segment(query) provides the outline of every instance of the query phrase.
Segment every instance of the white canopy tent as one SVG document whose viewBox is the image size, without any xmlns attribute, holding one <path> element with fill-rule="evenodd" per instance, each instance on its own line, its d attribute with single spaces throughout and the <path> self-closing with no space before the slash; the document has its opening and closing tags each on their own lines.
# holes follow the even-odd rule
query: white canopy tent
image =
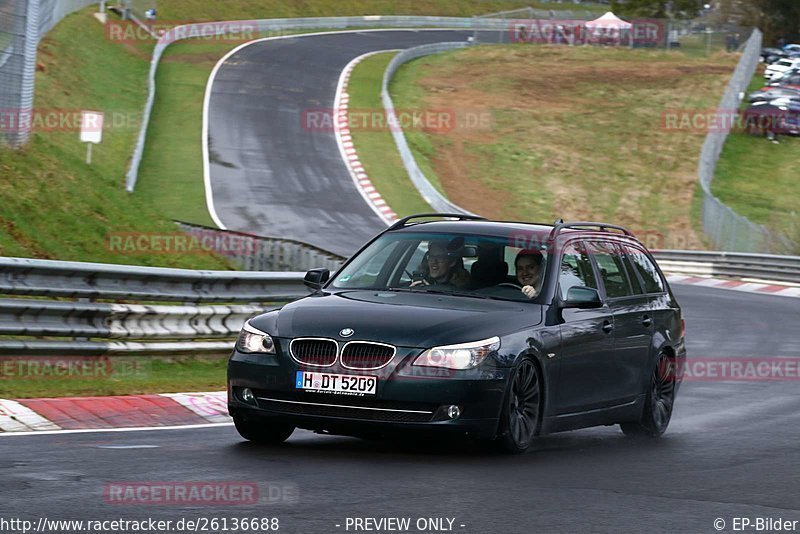
<svg viewBox="0 0 800 534">
<path fill-rule="evenodd" d="M 612 29 L 623 30 L 628 30 L 632 28 L 632 24 L 619 18 L 611 12 L 606 12 L 605 14 L 595 20 L 589 21 L 585 24 L 588 29 L 599 29 L 608 30 Z"/>
<path fill-rule="evenodd" d="M 621 44 L 623 40 L 631 41 L 632 35 L 631 36 L 632 23 L 622 20 L 611 12 L 606 12 L 604 15 L 594 20 L 586 22 L 585 25 L 587 32 L 593 41 L 605 44 Z"/>
</svg>

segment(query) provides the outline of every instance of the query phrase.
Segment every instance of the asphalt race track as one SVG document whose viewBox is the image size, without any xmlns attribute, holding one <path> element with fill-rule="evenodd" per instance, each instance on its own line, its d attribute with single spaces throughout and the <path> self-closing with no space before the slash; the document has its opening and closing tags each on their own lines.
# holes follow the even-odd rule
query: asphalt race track
<svg viewBox="0 0 800 534">
<path fill-rule="evenodd" d="M 615 426 L 550 435 L 539 440 L 534 450 L 522 456 L 497 456 L 469 443 L 370 442 L 297 431 L 285 446 L 270 448 L 243 442 L 230 425 L 206 429 L 0 437 L 0 506 L 4 517 L 67 519 L 165 519 L 225 517 L 279 517 L 282 532 L 305 533 L 344 532 L 347 517 L 411 517 L 455 517 L 453 531 L 468 533 L 592 532 L 597 531 L 716 532 L 712 522 L 721 517 L 731 532 L 733 517 L 800 519 L 800 382 L 690 382 L 683 385 L 670 429 L 660 441 L 626 439 Z M 796 327 L 800 300 L 678 285 L 676 292 L 686 315 L 689 358 L 720 356 L 772 357 L 797 355 L 800 332 Z M 290 502 L 250 508 L 239 506 L 152 506 L 109 504 L 104 501 L 104 485 L 118 482 L 217 481 L 270 483 L 289 488 Z M 147 446 L 151 448 L 108 448 L 122 446 Z"/>
<path fill-rule="evenodd" d="M 473 32 L 458 31 L 389 30 L 344 33 L 263 41 L 242 48 L 219 67 L 212 88 L 209 103 L 209 174 L 216 212 L 227 229 L 300 240 L 343 255 L 349 255 L 386 226 L 359 194 L 342 159 L 333 131 L 315 127 L 311 122 L 302 122 L 308 113 L 332 110 L 338 81 L 342 70 L 353 58 L 372 51 L 405 48 L 433 42 L 465 41 Z"/>
</svg>

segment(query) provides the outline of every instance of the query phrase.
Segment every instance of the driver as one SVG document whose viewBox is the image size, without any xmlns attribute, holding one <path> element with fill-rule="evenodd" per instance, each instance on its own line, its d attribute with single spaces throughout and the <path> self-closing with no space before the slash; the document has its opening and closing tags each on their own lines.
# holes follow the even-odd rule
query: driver
<svg viewBox="0 0 800 534">
<path fill-rule="evenodd" d="M 469 274 L 464 267 L 460 252 L 460 247 L 456 250 L 452 250 L 453 247 L 448 247 L 448 242 L 445 240 L 435 240 L 430 242 L 427 255 L 427 265 L 423 266 L 427 268 L 427 275 L 421 280 L 416 281 L 411 284 L 412 287 L 422 285 L 451 285 L 459 288 L 463 288 L 469 284 L 471 279 Z"/>
<path fill-rule="evenodd" d="M 543 270 L 544 259 L 540 251 L 533 249 L 523 249 L 516 255 L 515 262 L 516 276 L 521 288 L 522 293 L 530 299 L 536 297 L 541 281 L 541 277 Z"/>
</svg>

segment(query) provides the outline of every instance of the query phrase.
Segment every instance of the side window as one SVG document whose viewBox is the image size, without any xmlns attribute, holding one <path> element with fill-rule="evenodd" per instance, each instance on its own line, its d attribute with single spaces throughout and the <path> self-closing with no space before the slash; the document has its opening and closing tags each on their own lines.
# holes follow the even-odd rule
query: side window
<svg viewBox="0 0 800 534">
<path fill-rule="evenodd" d="M 663 282 L 656 267 L 645 253 L 641 250 L 630 246 L 626 246 L 625 251 L 627 255 L 641 279 L 644 285 L 644 289 L 646 293 L 661 293 L 665 291 Z"/>
<path fill-rule="evenodd" d="M 600 242 L 592 242 L 592 252 L 595 258 L 605 289 L 608 298 L 615 298 L 633 295 L 620 251 L 613 243 L 602 241 Z"/>
<path fill-rule="evenodd" d="M 355 260 L 360 263 L 353 265 L 351 274 L 340 277 L 336 282 L 336 287 L 372 287 L 376 284 L 378 277 L 383 269 L 388 265 L 391 267 L 389 260 L 390 256 L 396 251 L 400 241 L 390 241 L 392 242 L 384 243 L 382 247 L 374 250 L 371 255 L 362 254 Z"/>
<path fill-rule="evenodd" d="M 409 260 L 402 270 L 400 278 L 400 283 L 411 283 L 412 279 L 409 273 L 425 271 L 427 267 L 423 264 L 423 260 L 428 250 L 428 241 L 423 241 L 418 244 Z"/>
<path fill-rule="evenodd" d="M 582 286 L 598 289 L 591 262 L 584 245 L 572 243 L 566 247 L 562 257 L 559 275 L 559 283 L 561 298 L 566 299 L 567 292 L 571 287 Z"/>
</svg>

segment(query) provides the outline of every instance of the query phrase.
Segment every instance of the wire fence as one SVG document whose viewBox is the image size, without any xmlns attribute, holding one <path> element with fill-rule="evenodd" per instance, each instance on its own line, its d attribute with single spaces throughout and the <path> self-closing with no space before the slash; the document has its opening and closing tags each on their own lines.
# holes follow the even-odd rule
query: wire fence
<svg viewBox="0 0 800 534">
<path fill-rule="evenodd" d="M 711 187 L 717 163 L 732 125 L 727 123 L 727 127 L 715 129 L 707 135 L 701 153 L 698 169 L 699 180 L 703 196 L 702 218 L 704 230 L 714 247 L 720 250 L 748 252 L 767 252 L 793 248 L 786 237 L 771 232 L 765 227 L 755 223 L 735 212 L 712 194 Z M 737 110 L 758 65 L 762 46 L 763 36 L 761 31 L 754 29 L 748 39 L 742 56 L 718 106 L 718 110 Z"/>
<path fill-rule="evenodd" d="M 30 135 L 31 130 L 29 118 L 33 112 L 36 59 L 37 47 L 41 38 L 66 16 L 78 10 L 98 2 L 94 0 L 0 0 L 0 146 L 8 146 L 18 148 L 26 143 Z"/>
<path fill-rule="evenodd" d="M 656 48 L 679 49 L 700 54 L 707 54 L 722 50 L 734 51 L 741 47 L 752 29 L 729 24 L 708 24 L 701 20 L 685 21 L 670 19 L 639 19 L 623 20 L 607 14 L 602 17 L 587 11 L 552 11 L 528 8 L 474 16 L 476 29 L 486 20 L 502 20 L 506 23 L 496 31 L 475 33 L 473 41 L 486 44 L 529 43 L 559 45 L 588 45 L 621 46 L 636 48 Z"/>
</svg>

